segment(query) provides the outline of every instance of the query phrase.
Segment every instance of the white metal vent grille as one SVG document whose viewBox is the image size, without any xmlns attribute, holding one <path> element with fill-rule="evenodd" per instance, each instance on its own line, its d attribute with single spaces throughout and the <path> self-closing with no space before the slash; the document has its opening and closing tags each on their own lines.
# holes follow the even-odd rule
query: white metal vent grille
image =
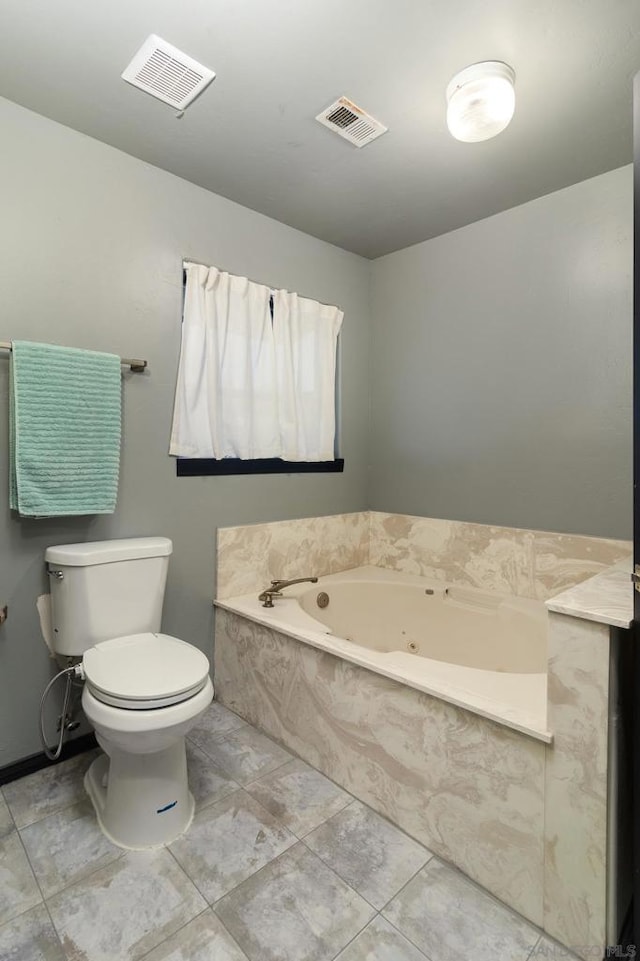
<svg viewBox="0 0 640 961">
<path fill-rule="evenodd" d="M 345 97 L 342 97 L 317 115 L 315 119 L 356 146 L 361 147 L 369 143 L 386 132 L 389 129 Z"/>
<path fill-rule="evenodd" d="M 216 73 L 152 33 L 148 38 L 121 75 L 124 80 L 172 106 L 182 110 L 214 79 Z"/>
</svg>

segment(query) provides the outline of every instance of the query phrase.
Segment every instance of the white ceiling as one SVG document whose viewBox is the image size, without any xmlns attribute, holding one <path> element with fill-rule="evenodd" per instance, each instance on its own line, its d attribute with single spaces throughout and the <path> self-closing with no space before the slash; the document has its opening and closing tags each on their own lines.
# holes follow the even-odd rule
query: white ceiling
<svg viewBox="0 0 640 961">
<path fill-rule="evenodd" d="M 3 0 L 0 31 L 0 95 L 269 216 L 368 258 L 424 240 L 632 161 L 632 77 L 640 68 L 640 0 L 179 0 Z M 489 59 L 507 61 L 516 71 L 517 112 L 509 128 L 494 140 L 472 145 L 455 142 L 446 130 L 444 89 L 454 73 L 470 63 Z M 125 83 L 119 75 L 150 32 L 155 33 L 217 72 L 217 78 L 179 121 L 173 109 Z M 388 134 L 359 150 L 314 121 L 315 114 L 344 94 L 389 127 Z"/>
</svg>

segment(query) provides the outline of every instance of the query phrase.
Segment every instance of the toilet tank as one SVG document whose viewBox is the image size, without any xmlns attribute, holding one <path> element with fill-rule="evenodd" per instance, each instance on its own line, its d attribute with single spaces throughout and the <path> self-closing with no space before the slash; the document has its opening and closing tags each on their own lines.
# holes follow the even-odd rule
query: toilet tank
<svg viewBox="0 0 640 961">
<path fill-rule="evenodd" d="M 169 558 L 172 551 L 172 541 L 162 537 L 145 537 L 53 546 L 46 549 L 45 558 L 49 575 L 51 594 L 52 638 L 54 650 L 61 655 L 82 656 L 87 649 L 102 641 L 132 634 L 159 631 Z"/>
</svg>

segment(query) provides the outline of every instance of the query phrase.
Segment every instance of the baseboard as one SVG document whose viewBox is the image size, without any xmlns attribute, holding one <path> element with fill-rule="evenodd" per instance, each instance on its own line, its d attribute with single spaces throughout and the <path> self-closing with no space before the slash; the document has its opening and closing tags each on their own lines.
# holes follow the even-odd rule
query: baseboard
<svg viewBox="0 0 640 961">
<path fill-rule="evenodd" d="M 97 747 L 97 742 L 94 733 L 88 733 L 73 739 L 64 746 L 59 761 L 50 761 L 43 752 L 32 755 L 0 768 L 0 786 L 68 759 Z"/>
</svg>

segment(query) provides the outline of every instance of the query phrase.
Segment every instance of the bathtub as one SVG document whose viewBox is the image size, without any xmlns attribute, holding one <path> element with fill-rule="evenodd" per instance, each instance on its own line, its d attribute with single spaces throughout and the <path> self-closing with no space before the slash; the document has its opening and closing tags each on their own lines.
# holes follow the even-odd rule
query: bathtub
<svg viewBox="0 0 640 961">
<path fill-rule="evenodd" d="M 450 585 L 375 567 L 362 567 L 318 578 L 317 584 L 299 584 L 285 589 L 282 597 L 274 600 L 274 608 L 264 608 L 255 594 L 216 600 L 216 605 L 399 682 L 514 729 L 546 743 L 553 741 L 547 725 L 547 610 L 542 602 L 456 585 Z"/>
</svg>

